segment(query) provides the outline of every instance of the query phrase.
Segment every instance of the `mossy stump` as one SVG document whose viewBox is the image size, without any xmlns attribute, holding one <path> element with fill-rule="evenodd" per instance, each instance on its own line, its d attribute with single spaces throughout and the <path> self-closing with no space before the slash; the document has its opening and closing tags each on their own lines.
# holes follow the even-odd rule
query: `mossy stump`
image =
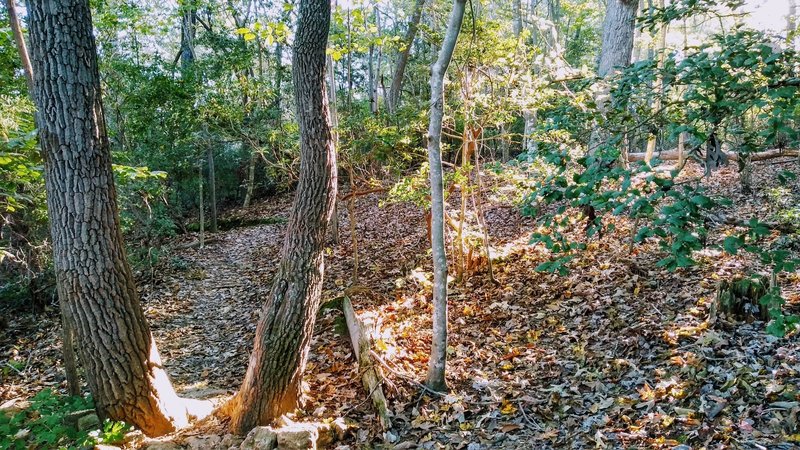
<svg viewBox="0 0 800 450">
<path fill-rule="evenodd" d="M 747 276 L 737 276 L 730 280 L 722 280 L 717 284 L 716 305 L 718 313 L 736 320 L 751 322 L 755 320 L 768 321 L 768 309 L 759 303 L 759 299 L 766 295 L 769 289 L 769 281 L 768 277 L 760 275 Z"/>
</svg>

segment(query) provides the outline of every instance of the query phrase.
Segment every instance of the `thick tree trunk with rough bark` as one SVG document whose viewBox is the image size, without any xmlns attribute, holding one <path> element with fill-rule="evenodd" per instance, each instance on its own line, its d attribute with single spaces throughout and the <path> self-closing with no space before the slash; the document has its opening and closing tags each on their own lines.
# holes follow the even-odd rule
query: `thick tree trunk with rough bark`
<svg viewBox="0 0 800 450">
<path fill-rule="evenodd" d="M 109 145 L 103 113 L 95 44 L 88 0 L 31 0 L 28 4 L 35 96 L 40 115 L 40 138 L 45 161 L 45 176 L 58 294 L 75 326 L 78 352 L 100 417 L 131 423 L 150 435 L 161 435 L 187 423 L 186 407 L 177 396 L 162 365 L 142 309 L 127 260 L 120 230 Z"/>
<path fill-rule="evenodd" d="M 388 108 L 390 113 L 394 113 L 399 105 L 400 101 L 405 70 L 409 59 L 412 46 L 418 30 L 424 6 L 426 0 L 416 0 L 413 12 L 405 35 L 403 41 L 403 47 L 399 54 L 394 69 L 391 86 L 390 85 Z"/>
<path fill-rule="evenodd" d="M 328 108 L 325 90 L 325 53 L 330 22 L 330 2 L 326 0 L 301 0 L 298 25 L 294 43 L 293 76 L 300 132 L 301 172 L 287 233 L 281 253 L 281 260 L 257 328 L 255 342 L 243 384 L 233 404 L 231 428 L 238 433 L 244 433 L 256 425 L 267 424 L 279 416 L 296 408 L 301 395 L 301 382 L 322 290 L 323 274 L 323 250 L 327 228 L 336 196 L 336 161 L 328 115 Z"/>
<path fill-rule="evenodd" d="M 609 0 L 603 25 L 601 52 L 598 64 L 598 75 L 605 78 L 616 68 L 623 68 L 630 64 L 633 46 L 636 13 L 637 13 L 638 0 Z"/>
<path fill-rule="evenodd" d="M 436 62 L 432 65 L 430 84 L 431 88 L 430 117 L 428 136 L 428 155 L 430 170 L 431 198 L 431 238 L 434 273 L 433 302 L 433 333 L 430 358 L 426 383 L 430 389 L 440 391 L 446 389 L 445 369 L 446 365 L 447 330 L 447 261 L 445 248 L 443 182 L 441 152 L 441 137 L 444 108 L 444 78 L 451 60 L 461 27 L 465 10 L 466 0 L 454 0 L 446 34 Z"/>
</svg>

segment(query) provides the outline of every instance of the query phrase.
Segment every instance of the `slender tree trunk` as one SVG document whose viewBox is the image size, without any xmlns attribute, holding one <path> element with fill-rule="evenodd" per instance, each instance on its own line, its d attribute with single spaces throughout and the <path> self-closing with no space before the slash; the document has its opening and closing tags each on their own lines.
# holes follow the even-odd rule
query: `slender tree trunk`
<svg viewBox="0 0 800 450">
<path fill-rule="evenodd" d="M 387 106 L 390 113 L 394 114 L 399 105 L 402 93 L 402 88 L 406 67 L 410 56 L 411 48 L 418 30 L 424 6 L 426 0 L 416 0 L 411 19 L 409 21 L 408 28 L 403 40 L 403 45 L 394 68 L 389 94 L 389 101 Z"/>
<path fill-rule="evenodd" d="M 301 0 L 298 23 L 294 42 L 293 79 L 300 133 L 301 171 L 297 190 L 278 269 L 256 330 L 255 342 L 243 384 L 233 404 L 231 428 L 238 433 L 244 433 L 256 425 L 269 423 L 280 415 L 296 409 L 301 395 L 301 382 L 322 291 L 324 247 L 326 232 L 336 197 L 336 161 L 329 121 L 325 84 L 325 53 L 330 22 L 330 0 Z"/>
<path fill-rule="evenodd" d="M 181 28 L 181 68 L 184 75 L 188 74 L 195 59 L 195 54 L 194 43 L 196 32 L 196 27 L 197 17 L 195 8 L 191 6 L 182 5 Z"/>
<path fill-rule="evenodd" d="M 327 62 L 328 86 L 328 99 L 331 123 L 331 131 L 335 150 L 338 151 L 339 147 L 339 141 L 338 126 L 339 128 L 338 115 L 337 98 L 335 74 L 335 63 L 331 55 L 327 55 Z M 339 239 L 338 200 L 336 198 L 333 213 L 331 219 L 331 236 L 334 243 L 339 244 Z"/>
<path fill-rule="evenodd" d="M 15 0 L 6 0 L 6 4 L 9 16 L 10 27 L 17 47 L 21 63 L 26 80 L 29 93 L 32 99 L 34 94 L 33 77 L 33 73 L 25 40 L 21 28 L 17 12 Z"/>
<path fill-rule="evenodd" d="M 199 174 L 198 178 L 199 190 L 198 198 L 199 206 L 199 246 L 201 249 L 204 248 L 205 235 L 205 215 L 204 206 L 204 184 L 203 180 L 204 176 L 203 171 L 203 165 L 201 161 L 198 165 L 198 170 Z"/>
<path fill-rule="evenodd" d="M 441 135 L 444 110 L 444 78 L 453 54 L 463 20 L 466 0 L 454 0 L 452 10 L 445 37 L 436 62 L 432 65 L 430 84 L 431 88 L 430 119 L 428 134 L 428 156 L 430 168 L 431 200 L 431 236 L 434 272 L 433 303 L 433 333 L 428 373 L 426 383 L 429 388 L 440 391 L 447 388 L 445 376 L 447 336 L 447 263 L 444 234 L 444 215 L 443 182 L 441 152 Z"/>
<path fill-rule="evenodd" d="M 352 110 L 353 90 L 352 67 L 352 54 L 353 50 L 352 45 L 352 35 L 351 14 L 350 7 L 348 7 L 347 12 L 347 38 L 348 42 L 347 65 L 348 72 L 347 73 L 347 83 L 348 87 L 347 94 L 347 102 L 348 110 Z"/>
<path fill-rule="evenodd" d="M 787 16 L 787 37 L 790 48 L 797 48 L 798 37 L 795 33 L 797 32 L 797 0 L 789 0 L 789 10 Z"/>
<path fill-rule="evenodd" d="M 69 395 L 76 396 L 81 394 L 81 387 L 77 367 L 77 360 L 74 349 L 75 339 L 75 327 L 74 323 L 70 317 L 68 309 L 64 307 L 64 302 L 60 302 L 61 306 L 62 332 L 62 350 L 64 358 L 65 373 L 67 382 Z"/>
<path fill-rule="evenodd" d="M 665 55 L 667 24 L 662 24 L 659 30 L 659 34 L 656 51 L 658 52 L 657 73 L 653 88 L 654 101 L 652 107 L 655 114 L 661 109 L 661 98 L 663 94 L 663 78 L 660 72 L 664 69 Z M 648 138 L 646 149 L 645 164 L 650 165 L 656 148 L 657 140 L 657 133 L 651 133 Z M 665 4 L 664 0 L 658 0 L 658 7 L 663 9 Z"/>
<path fill-rule="evenodd" d="M 382 66 L 381 61 L 383 57 L 383 48 L 380 44 L 377 49 L 376 66 L 373 83 L 369 88 L 372 89 L 373 109 L 373 115 L 378 115 L 380 107 L 379 96 L 380 98 L 379 89 L 380 81 L 382 77 L 382 72 L 381 68 Z M 378 39 L 381 35 L 381 27 L 379 11 L 376 6 L 374 12 L 375 12 L 376 31 Z"/>
<path fill-rule="evenodd" d="M 177 396 L 163 367 L 141 307 L 121 236 L 109 145 L 103 113 L 95 43 L 88 0 L 31 0 L 28 4 L 35 96 L 40 116 L 40 135 L 45 164 L 45 178 L 58 294 L 75 326 L 79 355 L 100 417 L 121 420 L 134 425 L 150 435 L 164 434 L 187 422 L 186 406 Z"/>
<path fill-rule="evenodd" d="M 210 141 L 207 146 L 207 154 L 206 156 L 208 168 L 208 184 L 209 196 L 210 218 L 209 231 L 213 233 L 217 232 L 217 203 L 216 192 L 215 171 L 215 167 L 213 146 Z"/>
<path fill-rule="evenodd" d="M 518 39 L 520 38 L 523 27 L 522 14 L 521 4 L 521 0 L 512 0 L 513 16 L 513 20 L 512 29 L 515 37 Z"/>
<path fill-rule="evenodd" d="M 374 44 L 371 43 L 369 46 L 368 57 L 368 62 L 367 66 L 368 72 L 368 76 L 367 91 L 370 108 L 370 112 L 375 115 L 377 110 L 376 103 L 377 105 L 377 100 L 375 96 L 374 85 Z"/>
<path fill-rule="evenodd" d="M 243 202 L 243 208 L 247 208 L 250 204 L 252 199 L 254 189 L 255 179 L 255 169 L 257 161 L 257 155 L 255 150 L 251 148 L 250 151 L 250 156 L 248 164 L 248 172 L 246 186 L 246 191 L 245 198 Z"/>
</svg>

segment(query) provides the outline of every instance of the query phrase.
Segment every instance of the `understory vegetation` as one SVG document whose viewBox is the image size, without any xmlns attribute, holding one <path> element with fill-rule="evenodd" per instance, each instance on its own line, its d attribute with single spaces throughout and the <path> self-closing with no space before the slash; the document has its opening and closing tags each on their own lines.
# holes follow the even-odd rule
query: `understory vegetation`
<svg viewBox="0 0 800 450">
<path fill-rule="evenodd" d="M 62 7 L 84 11 L 92 45 L 49 52 L 47 46 L 81 27 L 47 22 L 45 0 L 32 0 L 24 7 L 8 0 L 0 22 L 0 449 L 90 448 L 99 444 L 138 449 L 167 442 L 190 448 L 248 448 L 259 427 L 270 426 L 279 449 L 298 423 L 315 423 L 313 445 L 347 448 L 787 448 L 800 445 L 800 179 L 800 34 L 795 0 L 759 2 L 739 0 L 558 0 L 494 2 L 471 0 L 280 1 L 258 0 L 153 2 L 52 0 Z M 39 68 L 71 68 L 71 57 L 87 68 L 72 78 Z M 75 141 L 84 121 L 94 135 Z M 181 398 L 180 415 L 167 411 Z M 322 433 L 341 422 L 342 432 Z"/>
</svg>

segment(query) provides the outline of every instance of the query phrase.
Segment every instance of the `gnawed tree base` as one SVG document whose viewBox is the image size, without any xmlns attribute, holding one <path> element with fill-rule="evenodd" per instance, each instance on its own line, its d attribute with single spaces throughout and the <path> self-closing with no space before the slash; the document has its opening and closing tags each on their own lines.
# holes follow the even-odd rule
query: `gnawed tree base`
<svg viewBox="0 0 800 450">
<path fill-rule="evenodd" d="M 769 281 L 766 276 L 756 275 L 748 277 L 737 276 L 730 280 L 723 280 L 718 283 L 715 304 L 717 313 L 736 320 L 743 320 L 749 322 L 756 320 L 768 321 L 768 309 L 759 304 L 759 300 L 769 291 Z"/>
<path fill-rule="evenodd" d="M 800 156 L 800 150 L 778 149 L 772 149 L 750 155 L 750 161 L 759 161 L 773 159 L 783 157 L 796 157 Z M 680 155 L 678 151 L 674 149 L 655 154 L 655 157 L 662 161 L 678 160 Z M 646 157 L 646 153 L 630 153 L 628 156 L 628 162 L 643 161 Z M 739 153 L 727 153 L 727 158 L 732 161 L 739 161 Z"/>
<path fill-rule="evenodd" d="M 376 409 L 382 428 L 387 431 L 392 425 L 386 399 L 382 388 L 383 378 L 378 365 L 372 360 L 370 339 L 366 330 L 367 326 L 356 315 L 351 302 L 346 296 L 341 303 L 351 341 L 361 374 L 363 386 L 369 394 Z"/>
</svg>

